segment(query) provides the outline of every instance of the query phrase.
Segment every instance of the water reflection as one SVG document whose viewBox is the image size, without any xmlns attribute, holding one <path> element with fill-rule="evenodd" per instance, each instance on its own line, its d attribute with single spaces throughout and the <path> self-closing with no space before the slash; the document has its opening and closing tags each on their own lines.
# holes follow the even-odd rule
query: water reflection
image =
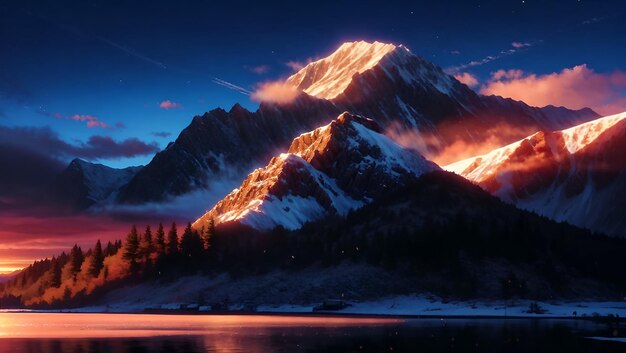
<svg viewBox="0 0 626 353">
<path fill-rule="evenodd" d="M 9 318 L 0 313 L 0 335 L 7 337 L 0 339 L 0 352 L 49 353 L 72 352 L 218 352 L 222 353 L 239 352 L 289 352 L 499 352 L 624 352 L 626 344 L 589 340 L 586 336 L 624 336 L 624 327 L 583 321 L 541 320 L 401 320 L 309 318 L 253 316 L 173 316 L 68 314 L 57 318 L 54 314 L 27 314 L 37 316 Z M 69 335 L 58 336 L 65 329 Z"/>
</svg>

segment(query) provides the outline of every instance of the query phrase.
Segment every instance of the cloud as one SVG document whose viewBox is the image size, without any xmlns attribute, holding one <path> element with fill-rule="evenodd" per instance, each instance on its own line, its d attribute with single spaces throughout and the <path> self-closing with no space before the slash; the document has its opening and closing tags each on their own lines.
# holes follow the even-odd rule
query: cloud
<svg viewBox="0 0 626 353">
<path fill-rule="evenodd" d="M 69 116 L 69 119 L 76 121 L 86 122 L 87 127 L 90 128 L 98 127 L 102 128 L 106 128 L 109 126 L 105 122 L 101 121 L 96 117 L 92 115 L 86 114 L 88 115 L 83 115 L 75 114 L 71 116 Z"/>
<path fill-rule="evenodd" d="M 455 79 L 469 87 L 474 87 L 478 85 L 479 83 L 477 78 L 473 75 L 467 72 L 462 72 L 464 73 L 458 73 L 454 75 Z"/>
<path fill-rule="evenodd" d="M 285 65 L 295 72 L 300 70 L 310 63 L 316 61 L 320 59 L 319 57 L 310 57 L 303 61 L 289 61 L 285 63 Z"/>
<path fill-rule="evenodd" d="M 243 67 L 252 72 L 260 75 L 263 74 L 267 73 L 270 71 L 270 67 L 268 65 L 248 66 L 247 65 Z"/>
<path fill-rule="evenodd" d="M 85 142 L 71 144 L 64 141 L 50 128 L 18 127 L 12 127 L 0 126 L 0 169 L 3 171 L 0 176 L 0 211 L 14 211 L 21 209 L 46 208 L 46 203 L 42 196 L 51 181 L 66 167 L 69 160 L 74 158 L 95 159 L 115 159 L 156 153 L 159 149 L 156 143 L 147 144 L 135 138 L 118 141 L 106 136 L 93 135 Z"/>
<path fill-rule="evenodd" d="M 252 92 L 242 87 L 224 80 L 215 77 L 212 79 L 213 83 L 214 83 L 227 88 L 235 91 L 245 95 L 249 96 L 253 93 Z"/>
<path fill-rule="evenodd" d="M 597 73 L 584 64 L 570 68 L 566 68 L 561 71 L 543 75 L 538 75 L 517 70 L 498 70 L 492 74 L 491 81 L 482 87 L 480 93 L 488 95 L 497 95 L 523 101 L 530 105 L 537 106 L 543 106 L 550 105 L 563 106 L 573 109 L 580 109 L 588 106 L 603 115 L 613 114 L 626 110 L 626 72 L 618 71 L 610 73 Z"/>
<path fill-rule="evenodd" d="M 532 44 L 525 42 L 512 42 L 511 44 L 513 48 L 519 49 L 521 48 L 528 47 L 532 46 Z"/>
<path fill-rule="evenodd" d="M 449 52 L 451 53 L 449 54 L 458 55 L 462 53 L 458 50 L 453 50 Z"/>
<path fill-rule="evenodd" d="M 306 63 L 297 61 L 288 61 L 288 62 L 284 64 L 294 71 L 298 71 L 302 69 L 305 65 L 306 67 Z"/>
<path fill-rule="evenodd" d="M 146 143 L 135 138 L 131 138 L 120 141 L 115 141 L 110 136 L 93 135 L 85 142 L 79 142 L 76 144 L 71 144 L 64 141 L 52 130 L 48 127 L 37 128 L 33 127 L 12 127 L 0 126 L 0 140 L 3 146 L 10 146 L 26 151 L 30 151 L 57 160 L 63 161 L 74 158 L 97 159 L 113 159 L 146 155 L 154 153 L 159 150 L 158 146 L 155 142 L 151 143 Z"/>
<path fill-rule="evenodd" d="M 82 122 L 85 122 L 88 128 L 93 128 L 97 127 L 105 129 L 110 127 L 108 124 L 102 121 L 94 115 L 86 114 L 76 114 L 65 116 L 58 112 L 53 113 L 48 111 L 41 107 L 40 107 L 35 111 L 41 115 L 57 119 L 65 119 Z M 123 122 L 119 122 L 114 126 L 117 128 L 123 128 L 124 126 Z"/>
<path fill-rule="evenodd" d="M 257 90 L 250 95 L 251 99 L 260 102 L 269 102 L 281 104 L 291 103 L 298 95 L 298 90 L 292 85 L 279 81 L 274 82 L 266 82 L 259 84 Z"/>
<path fill-rule="evenodd" d="M 120 141 L 116 141 L 107 136 L 92 135 L 87 142 L 82 144 L 76 148 L 74 150 L 81 155 L 81 157 L 92 159 L 101 159 L 133 157 L 151 154 L 155 153 L 159 151 L 158 145 L 155 143 L 148 144 L 136 138 L 130 138 Z"/>
<path fill-rule="evenodd" d="M 9 211 L 0 213 L 0 272 L 8 271 L 27 266 L 36 259 L 50 258 L 59 255 L 62 251 L 66 252 L 76 243 L 85 250 L 93 246 L 97 239 L 101 239 L 105 245 L 107 241 L 122 240 L 134 222 L 140 225 L 150 223 L 154 226 L 156 222 L 149 219 L 122 220 L 106 215 L 26 215 Z"/>
<path fill-rule="evenodd" d="M 412 129 L 407 130 L 398 124 L 391 124 L 384 134 L 403 147 L 413 149 L 418 151 L 427 158 L 442 166 L 474 156 L 483 154 L 505 145 L 533 133 L 534 129 L 511 125 L 505 123 L 501 123 L 494 126 L 483 133 L 484 139 L 467 142 L 459 139 L 450 144 L 446 144 L 437 137 L 428 135 Z M 460 129 L 455 125 L 441 125 L 439 129 L 449 135 L 456 135 L 453 132 Z M 468 129 L 464 126 L 463 130 Z"/>
<path fill-rule="evenodd" d="M 152 132 L 151 135 L 157 137 L 166 138 L 172 135 L 170 132 L 162 131 L 160 132 Z"/>
<path fill-rule="evenodd" d="M 538 41 L 534 42 L 512 42 L 511 47 L 500 51 L 498 54 L 493 55 L 489 55 L 481 59 L 473 60 L 467 63 L 456 66 L 447 67 L 445 71 L 451 74 L 459 73 L 464 70 L 469 68 L 483 65 L 517 53 L 521 51 L 526 50 L 526 48 L 531 47 L 538 43 L 540 43 L 543 41 Z"/>
<path fill-rule="evenodd" d="M 182 109 L 182 105 L 180 103 L 169 101 L 171 100 L 165 100 L 159 103 L 159 108 L 167 110 L 172 109 Z"/>
</svg>

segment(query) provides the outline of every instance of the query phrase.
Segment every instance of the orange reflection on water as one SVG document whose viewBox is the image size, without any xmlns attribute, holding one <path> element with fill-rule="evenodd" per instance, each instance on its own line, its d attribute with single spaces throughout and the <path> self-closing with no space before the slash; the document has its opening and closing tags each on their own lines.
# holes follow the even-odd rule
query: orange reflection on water
<svg viewBox="0 0 626 353">
<path fill-rule="evenodd" d="M 144 337 L 178 335 L 200 335 L 233 334 L 243 329 L 262 332 L 265 328 L 288 327 L 317 327 L 324 328 L 358 326 L 372 326 L 394 324 L 404 321 L 400 319 L 386 318 L 325 317 L 258 315 L 162 315 L 140 314 L 94 314 L 72 313 L 0 313 L 0 338 L 89 338 Z"/>
</svg>

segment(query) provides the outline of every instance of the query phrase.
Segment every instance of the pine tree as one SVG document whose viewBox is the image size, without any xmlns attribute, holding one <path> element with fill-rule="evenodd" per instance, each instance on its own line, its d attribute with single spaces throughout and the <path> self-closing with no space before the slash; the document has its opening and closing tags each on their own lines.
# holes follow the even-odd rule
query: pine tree
<svg viewBox="0 0 626 353">
<path fill-rule="evenodd" d="M 195 256 L 198 257 L 203 247 L 203 243 L 200 236 L 197 232 L 193 230 L 189 222 L 185 229 L 182 237 L 180 243 L 181 252 L 184 257 L 191 257 Z"/>
<path fill-rule="evenodd" d="M 150 257 L 150 256 L 154 250 L 154 246 L 152 236 L 151 227 L 148 225 L 141 240 L 140 249 L 141 256 L 146 259 Z"/>
<path fill-rule="evenodd" d="M 203 243 L 204 249 L 207 250 L 210 248 L 212 239 L 214 238 L 215 234 L 215 223 L 213 219 L 211 218 L 208 222 L 208 224 L 206 228 L 203 227 L 201 231 L 201 235 Z"/>
<path fill-rule="evenodd" d="M 62 264 L 60 258 L 52 258 L 53 266 L 51 270 L 51 274 L 50 285 L 52 287 L 58 288 L 61 286 L 62 276 Z"/>
<path fill-rule="evenodd" d="M 84 255 L 81 248 L 76 244 L 75 244 L 70 253 L 70 261 L 71 266 L 70 270 L 74 278 L 74 280 L 76 279 L 76 275 L 80 272 L 82 264 L 84 261 Z"/>
<path fill-rule="evenodd" d="M 97 277 L 100 273 L 104 265 L 104 254 L 102 248 L 101 241 L 98 239 L 96 244 L 92 252 L 92 259 L 91 264 L 89 270 L 90 276 Z"/>
<path fill-rule="evenodd" d="M 131 265 L 136 263 L 139 253 L 139 238 L 136 226 L 134 224 L 126 238 L 124 251 L 123 256 L 124 259 L 130 262 Z"/>
<path fill-rule="evenodd" d="M 155 249 L 158 254 L 160 255 L 164 253 L 165 251 L 165 235 L 163 225 L 164 224 L 160 223 L 156 233 L 155 245 Z"/>
<path fill-rule="evenodd" d="M 112 241 L 108 241 L 106 246 L 104 249 L 104 256 L 106 257 L 115 255 L 117 251 L 117 249 L 113 243 L 110 242 Z"/>
<path fill-rule="evenodd" d="M 174 254 L 178 253 L 178 236 L 177 231 L 176 224 L 174 221 L 168 233 L 168 240 L 166 249 L 166 253 L 169 254 Z"/>
</svg>

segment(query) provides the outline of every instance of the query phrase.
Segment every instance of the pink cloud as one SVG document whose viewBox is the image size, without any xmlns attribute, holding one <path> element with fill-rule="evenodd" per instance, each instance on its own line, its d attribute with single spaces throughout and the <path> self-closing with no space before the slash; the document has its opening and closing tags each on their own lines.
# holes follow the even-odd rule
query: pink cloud
<svg viewBox="0 0 626 353">
<path fill-rule="evenodd" d="M 518 49 L 526 47 L 528 47 L 532 46 L 532 44 L 525 42 L 512 42 L 511 44 L 514 48 Z"/>
<path fill-rule="evenodd" d="M 107 128 L 108 126 L 105 122 L 101 121 L 96 117 L 92 115 L 88 115 L 90 114 L 84 115 L 75 114 L 71 116 L 70 115 L 69 119 L 76 121 L 86 122 L 88 128 L 100 127 L 101 128 Z"/>
<path fill-rule="evenodd" d="M 274 82 L 269 82 L 261 83 L 255 91 L 250 96 L 252 100 L 263 102 L 269 102 L 281 104 L 285 104 L 294 100 L 298 94 L 298 90 L 292 85 L 279 81 Z"/>
<path fill-rule="evenodd" d="M 182 104 L 170 101 L 171 100 L 163 100 L 159 105 L 160 108 L 163 109 L 167 110 L 172 109 L 180 109 L 183 107 Z"/>
<path fill-rule="evenodd" d="M 320 59 L 319 57 L 310 57 L 303 61 L 289 61 L 284 64 L 287 66 L 292 70 L 294 71 L 298 71 L 300 70 L 310 63 L 311 63 Z"/>
<path fill-rule="evenodd" d="M 458 73 L 453 76 L 460 82 L 468 86 L 469 87 L 474 87 L 478 85 L 479 83 L 477 78 L 473 75 L 469 73 L 465 72 L 461 73 Z"/>
<path fill-rule="evenodd" d="M 302 69 L 306 64 L 307 63 L 296 61 L 288 61 L 285 65 L 292 69 L 294 71 L 298 71 Z"/>
<path fill-rule="evenodd" d="M 492 80 L 496 81 L 507 80 L 514 80 L 522 78 L 524 76 L 524 72 L 521 70 L 499 70 L 493 73 L 492 74 Z"/>
<path fill-rule="evenodd" d="M 270 67 L 267 65 L 260 65 L 256 66 L 245 66 L 245 68 L 254 73 L 259 74 L 259 75 L 264 74 L 270 71 Z"/>
<path fill-rule="evenodd" d="M 517 70 L 500 70 L 493 73 L 491 81 L 482 87 L 480 93 L 488 95 L 497 95 L 523 101 L 530 105 L 537 106 L 543 106 L 550 105 L 563 106 L 574 109 L 589 107 L 604 115 L 614 114 L 626 110 L 626 72 L 618 71 L 610 73 L 597 73 L 583 64 L 571 68 L 566 68 L 561 71 L 544 75 L 538 75 Z"/>
</svg>

